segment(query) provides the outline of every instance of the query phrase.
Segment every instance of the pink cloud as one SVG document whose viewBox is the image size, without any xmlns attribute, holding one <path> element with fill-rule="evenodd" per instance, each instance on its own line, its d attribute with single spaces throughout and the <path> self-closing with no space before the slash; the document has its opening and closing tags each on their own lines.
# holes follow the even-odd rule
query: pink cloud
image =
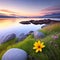
<svg viewBox="0 0 60 60">
<path fill-rule="evenodd" d="M 60 6 L 52 6 L 54 7 L 49 7 L 41 10 L 39 14 L 41 15 L 41 16 L 50 14 L 55 13 L 59 13 L 60 11 Z"/>
<path fill-rule="evenodd" d="M 10 11 L 11 10 L 0 9 L 0 14 L 12 16 L 18 16 L 16 12 Z"/>
<path fill-rule="evenodd" d="M 15 12 L 8 10 L 3 9 L 1 10 L 0 11 L 5 12 L 11 13 L 15 13 Z"/>
</svg>

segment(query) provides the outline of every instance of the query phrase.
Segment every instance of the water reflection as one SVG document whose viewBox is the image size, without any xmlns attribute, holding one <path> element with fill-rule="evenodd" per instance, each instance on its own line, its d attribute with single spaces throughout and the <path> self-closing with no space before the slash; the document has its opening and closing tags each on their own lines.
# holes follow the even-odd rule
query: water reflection
<svg viewBox="0 0 60 60">
<path fill-rule="evenodd" d="M 33 25 L 33 24 L 29 24 L 29 25 L 23 25 L 18 22 L 21 22 L 21 21 L 28 21 L 28 20 L 43 20 L 43 19 L 48 19 L 48 18 L 18 18 L 18 19 L 17 18 L 0 18 L 0 38 L 1 36 L 10 34 L 10 33 L 15 33 L 18 36 L 19 34 L 21 34 L 21 33 L 28 33 L 29 31 L 35 31 L 39 29 L 41 29 L 41 26 L 43 26 L 44 24 L 43 25 Z M 54 20 L 60 20 L 55 18 L 55 19 L 53 18 L 52 19 L 54 19 Z M 51 18 L 50 18 L 51 19 Z"/>
<path fill-rule="evenodd" d="M 17 36 L 22 33 L 28 33 L 30 31 L 35 31 L 39 29 L 41 29 L 41 26 L 43 25 L 35 25 L 31 24 L 27 25 L 23 25 L 18 22 L 26 20 L 31 20 L 31 18 L 20 18 L 18 19 L 14 18 L 16 19 L 8 18 L 10 19 L 6 18 L 8 19 L 0 19 L 0 37 L 4 35 L 7 35 L 11 33 L 15 33 Z M 37 18 L 37 20 L 38 20 L 38 19 Z"/>
</svg>

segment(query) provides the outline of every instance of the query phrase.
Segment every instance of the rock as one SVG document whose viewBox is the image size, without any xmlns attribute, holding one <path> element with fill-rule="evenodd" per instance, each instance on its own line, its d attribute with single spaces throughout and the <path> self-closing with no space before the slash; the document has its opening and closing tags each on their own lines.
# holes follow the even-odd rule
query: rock
<svg viewBox="0 0 60 60">
<path fill-rule="evenodd" d="M 44 24 L 41 28 L 47 27 L 48 25 L 49 24 Z"/>
<path fill-rule="evenodd" d="M 27 60 L 27 54 L 24 50 L 16 48 L 11 48 L 13 49 L 10 49 L 2 56 L 2 60 Z"/>
<path fill-rule="evenodd" d="M 12 33 L 13 34 L 10 34 L 0 40 L 0 44 L 4 43 L 15 38 L 16 38 L 16 34 Z"/>
<path fill-rule="evenodd" d="M 31 34 L 35 31 L 30 31 L 29 34 Z"/>
<path fill-rule="evenodd" d="M 35 31 L 33 34 L 35 39 L 45 38 L 44 37 L 46 36 L 41 32 Z"/>
<path fill-rule="evenodd" d="M 21 33 L 17 40 L 17 42 L 24 40 L 27 36 L 23 33 Z"/>
<path fill-rule="evenodd" d="M 33 34 L 34 31 L 31 31 L 27 34 L 25 35 L 28 36 L 32 34 Z"/>
<path fill-rule="evenodd" d="M 16 43 L 17 42 L 22 41 L 28 36 L 34 32 L 32 31 L 30 31 L 30 32 L 26 34 L 22 33 L 21 33 L 17 39 Z"/>
<path fill-rule="evenodd" d="M 28 21 L 23 21 L 21 22 L 18 23 L 25 24 L 32 24 Z"/>
<path fill-rule="evenodd" d="M 19 22 L 22 24 L 31 24 L 31 23 L 36 25 L 39 24 L 48 24 L 55 23 L 59 23 L 60 21 L 48 19 L 43 19 L 45 20 L 35 20 L 25 21 Z"/>
</svg>

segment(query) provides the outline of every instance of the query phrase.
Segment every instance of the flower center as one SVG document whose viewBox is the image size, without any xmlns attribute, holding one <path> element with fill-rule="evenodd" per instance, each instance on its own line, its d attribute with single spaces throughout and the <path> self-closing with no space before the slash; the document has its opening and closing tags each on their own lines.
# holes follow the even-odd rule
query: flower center
<svg viewBox="0 0 60 60">
<path fill-rule="evenodd" d="M 37 47 L 40 48 L 40 46 Z"/>
</svg>

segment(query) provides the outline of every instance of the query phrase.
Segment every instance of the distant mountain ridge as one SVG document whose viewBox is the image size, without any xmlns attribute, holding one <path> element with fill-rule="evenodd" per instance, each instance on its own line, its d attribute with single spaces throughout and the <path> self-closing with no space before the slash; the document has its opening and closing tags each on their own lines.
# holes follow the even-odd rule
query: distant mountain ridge
<svg viewBox="0 0 60 60">
<path fill-rule="evenodd" d="M 18 18 L 16 16 L 12 16 L 0 15 L 0 18 Z"/>
<path fill-rule="evenodd" d="M 52 14 L 51 14 L 43 16 L 44 17 L 49 18 L 47 17 L 52 18 L 50 17 L 55 18 L 60 18 L 60 13 L 54 13 Z"/>
<path fill-rule="evenodd" d="M 4 15 L 0 14 L 0 18 L 60 18 L 60 13 L 52 13 L 54 14 L 50 14 L 42 16 L 10 16 L 6 15 L 2 14 Z"/>
</svg>

